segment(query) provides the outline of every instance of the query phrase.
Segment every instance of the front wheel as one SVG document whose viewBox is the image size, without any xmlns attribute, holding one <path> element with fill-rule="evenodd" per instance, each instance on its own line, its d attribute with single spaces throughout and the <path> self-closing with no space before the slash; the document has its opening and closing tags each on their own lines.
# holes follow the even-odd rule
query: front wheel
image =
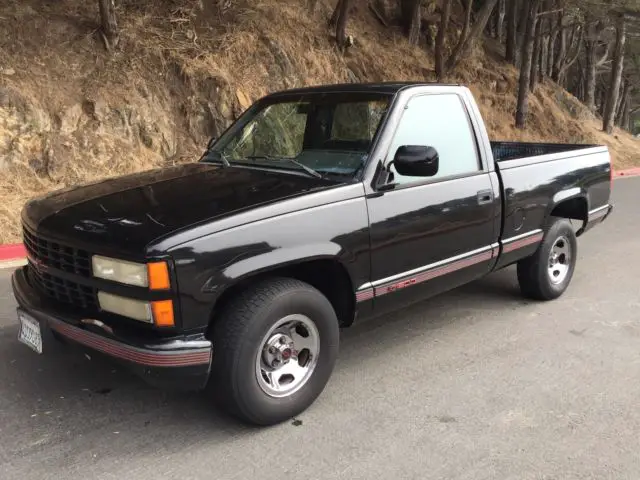
<svg viewBox="0 0 640 480">
<path fill-rule="evenodd" d="M 250 288 L 231 301 L 214 325 L 213 334 L 214 360 L 208 389 L 226 410 L 243 420 L 258 425 L 269 425 L 279 423 L 295 416 L 308 408 L 322 392 L 332 372 L 338 352 L 339 334 L 338 320 L 331 304 L 323 294 L 309 284 L 293 279 L 270 279 Z"/>
<path fill-rule="evenodd" d="M 562 218 L 554 218 L 546 233 L 542 243 L 534 255 L 518 262 L 517 270 L 519 285 L 524 296 L 538 300 L 551 300 L 560 297 L 568 287 L 572 278 L 576 264 L 577 252 L 577 240 L 570 221 Z"/>
</svg>

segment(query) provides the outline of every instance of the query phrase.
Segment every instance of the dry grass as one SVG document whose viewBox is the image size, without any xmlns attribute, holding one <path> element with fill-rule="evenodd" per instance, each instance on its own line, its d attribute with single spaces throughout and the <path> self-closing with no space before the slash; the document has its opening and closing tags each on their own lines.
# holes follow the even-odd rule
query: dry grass
<svg viewBox="0 0 640 480">
<path fill-rule="evenodd" d="M 432 80 L 432 58 L 422 49 L 408 45 L 399 31 L 384 30 L 369 13 L 364 0 L 355 0 L 356 11 L 348 29 L 357 42 L 346 55 L 339 54 L 325 25 L 334 2 L 321 1 L 316 16 L 309 16 L 304 1 L 236 0 L 232 9 L 225 12 L 217 8 L 218 1 L 181 0 L 160 2 L 148 0 L 123 0 L 118 2 L 122 40 L 119 50 L 110 55 L 105 52 L 98 33 L 96 2 L 65 0 L 43 4 L 40 0 L 4 0 L 0 13 L 0 67 L 14 68 L 16 75 L 0 77 L 0 86 L 19 93 L 20 98 L 8 107 L 0 105 L 0 163 L 4 148 L 12 160 L 0 180 L 0 243 L 19 240 L 19 210 L 28 198 L 62 187 L 193 159 L 206 139 L 192 124 L 202 103 L 213 104 L 219 117 L 227 123 L 261 95 L 283 88 L 349 81 Z M 452 80 L 470 85 L 479 103 L 491 136 L 501 140 L 590 143 L 608 144 L 617 167 L 640 164 L 640 142 L 621 131 L 610 137 L 599 132 L 597 120 L 577 107 L 550 82 L 540 86 L 531 100 L 529 128 L 520 132 L 513 127 L 517 71 L 477 49 Z M 104 112 L 131 110 L 143 118 L 137 123 L 119 125 L 117 117 L 96 127 L 88 118 L 64 132 L 57 119 L 86 99 L 105 105 Z M 173 138 L 169 152 L 142 144 L 135 130 L 140 125 L 152 127 Z"/>
</svg>

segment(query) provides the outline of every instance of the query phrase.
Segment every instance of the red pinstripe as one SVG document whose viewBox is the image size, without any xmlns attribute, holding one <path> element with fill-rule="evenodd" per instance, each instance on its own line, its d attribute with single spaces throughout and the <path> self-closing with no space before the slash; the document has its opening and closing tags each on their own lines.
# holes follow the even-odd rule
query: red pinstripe
<svg viewBox="0 0 640 480">
<path fill-rule="evenodd" d="M 508 253 L 521 248 L 540 242 L 544 236 L 543 232 L 541 232 L 536 234 L 529 237 L 524 238 L 520 240 L 505 244 L 504 243 L 503 249 L 503 253 Z"/>
<path fill-rule="evenodd" d="M 208 364 L 211 358 L 211 351 L 200 351 L 184 353 L 173 353 L 167 354 L 142 352 L 136 349 L 101 337 L 97 335 L 65 324 L 60 322 L 51 322 L 51 327 L 64 336 L 84 345 L 112 356 L 131 361 L 138 364 L 150 366 L 171 367 L 199 365 Z"/>
</svg>

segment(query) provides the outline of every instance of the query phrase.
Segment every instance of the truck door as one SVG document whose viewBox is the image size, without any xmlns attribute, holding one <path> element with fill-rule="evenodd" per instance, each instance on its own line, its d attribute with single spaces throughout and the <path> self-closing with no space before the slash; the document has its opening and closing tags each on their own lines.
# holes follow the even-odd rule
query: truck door
<svg viewBox="0 0 640 480">
<path fill-rule="evenodd" d="M 433 177 L 413 177 L 400 175 L 391 164 L 391 177 L 387 181 L 395 184 L 392 188 L 379 190 L 367 199 L 370 219 L 372 283 L 367 286 L 374 297 L 374 310 L 378 312 L 395 308 L 458 286 L 488 273 L 497 249 L 496 215 L 500 215 L 499 196 L 495 195 L 487 166 L 482 163 L 478 150 L 478 144 L 462 98 L 456 93 L 419 94 L 408 98 L 383 165 L 389 165 L 400 146 L 431 146 L 437 150 L 439 157 L 439 171 Z"/>
</svg>

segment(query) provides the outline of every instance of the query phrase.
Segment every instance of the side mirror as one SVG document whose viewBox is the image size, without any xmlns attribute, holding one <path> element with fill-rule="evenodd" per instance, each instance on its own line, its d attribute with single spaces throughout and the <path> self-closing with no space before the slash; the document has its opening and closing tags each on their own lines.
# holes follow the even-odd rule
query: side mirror
<svg viewBox="0 0 640 480">
<path fill-rule="evenodd" d="M 439 169 L 439 155 L 435 148 L 428 146 L 400 146 L 396 152 L 393 162 L 396 171 L 403 176 L 430 177 L 436 175 Z"/>
</svg>

